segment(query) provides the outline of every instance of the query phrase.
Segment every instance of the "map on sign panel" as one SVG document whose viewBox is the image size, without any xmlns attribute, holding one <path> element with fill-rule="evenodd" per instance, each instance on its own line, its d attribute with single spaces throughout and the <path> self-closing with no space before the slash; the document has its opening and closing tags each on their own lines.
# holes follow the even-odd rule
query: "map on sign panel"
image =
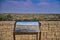
<svg viewBox="0 0 60 40">
<path fill-rule="evenodd" d="M 39 27 L 39 23 L 37 22 L 16 22 L 16 25 L 15 32 L 40 32 Z"/>
</svg>

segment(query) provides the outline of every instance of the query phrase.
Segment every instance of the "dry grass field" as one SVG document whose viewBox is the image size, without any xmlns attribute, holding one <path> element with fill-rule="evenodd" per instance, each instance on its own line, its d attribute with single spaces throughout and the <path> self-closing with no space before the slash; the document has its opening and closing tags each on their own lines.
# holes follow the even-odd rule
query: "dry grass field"
<svg viewBox="0 0 60 40">
<path fill-rule="evenodd" d="M 36 40 L 36 35 L 34 34 L 29 33 L 31 34 L 24 34 L 20 33 L 14 34 L 15 22 L 16 21 L 0 21 L 0 40 L 22 40 L 20 39 L 25 40 L 23 39 L 27 40 L 30 39 L 28 40 L 32 39 L 30 40 Z M 39 40 L 60 40 L 60 21 L 38 21 L 42 24 L 39 26 L 41 30 L 39 38 L 41 39 Z M 8 24 L 8 25 L 7 26 L 7 24 Z M 15 36 L 14 37 L 14 35 L 15 35 Z M 22 38 L 21 39 L 21 37 L 22 37 Z"/>
<path fill-rule="evenodd" d="M 23 34 L 22 36 L 22 33 L 20 34 L 21 33 L 15 34 L 14 30 L 15 32 L 14 28 L 16 27 L 15 22 L 18 21 L 37 21 L 42 24 L 39 24 L 39 26 L 41 30 L 40 31 L 39 39 L 42 40 L 60 40 L 60 14 L 44 14 L 46 15 L 42 14 L 32 14 L 34 15 L 30 14 L 19 14 L 21 15 L 17 14 L 0 14 L 0 40 L 38 40 L 35 38 L 37 38 L 35 34 Z M 21 39 L 21 37 L 22 37 L 22 38 Z"/>
</svg>

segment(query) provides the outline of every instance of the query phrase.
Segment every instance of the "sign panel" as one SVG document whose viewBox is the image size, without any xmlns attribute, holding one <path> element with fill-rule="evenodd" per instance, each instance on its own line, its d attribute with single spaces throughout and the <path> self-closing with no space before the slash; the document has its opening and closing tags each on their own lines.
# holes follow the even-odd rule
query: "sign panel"
<svg viewBox="0 0 60 40">
<path fill-rule="evenodd" d="M 16 22 L 16 25 L 15 32 L 40 32 L 39 27 L 39 23 L 37 22 Z"/>
</svg>

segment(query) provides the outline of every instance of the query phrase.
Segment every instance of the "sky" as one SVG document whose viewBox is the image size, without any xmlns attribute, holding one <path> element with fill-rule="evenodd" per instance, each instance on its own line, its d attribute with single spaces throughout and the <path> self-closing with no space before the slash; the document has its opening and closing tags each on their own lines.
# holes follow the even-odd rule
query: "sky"
<svg viewBox="0 0 60 40">
<path fill-rule="evenodd" d="M 39 26 L 39 23 L 37 22 L 16 22 L 16 25 L 35 25 Z"/>
<path fill-rule="evenodd" d="M 42 14 L 47 13 L 54 13 L 58 14 L 59 13 L 60 15 L 60 0 L 0 0 L 0 13 L 24 13 L 22 14 L 31 13 L 33 14 L 38 13 L 44 13 Z"/>
</svg>

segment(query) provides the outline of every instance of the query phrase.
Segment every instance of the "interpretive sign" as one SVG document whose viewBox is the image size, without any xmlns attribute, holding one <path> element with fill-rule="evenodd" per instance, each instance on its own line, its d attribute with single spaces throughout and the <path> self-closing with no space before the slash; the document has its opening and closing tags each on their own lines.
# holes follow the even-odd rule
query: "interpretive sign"
<svg viewBox="0 0 60 40">
<path fill-rule="evenodd" d="M 16 22 L 15 32 L 40 32 L 39 27 L 39 23 L 37 22 Z"/>
</svg>

